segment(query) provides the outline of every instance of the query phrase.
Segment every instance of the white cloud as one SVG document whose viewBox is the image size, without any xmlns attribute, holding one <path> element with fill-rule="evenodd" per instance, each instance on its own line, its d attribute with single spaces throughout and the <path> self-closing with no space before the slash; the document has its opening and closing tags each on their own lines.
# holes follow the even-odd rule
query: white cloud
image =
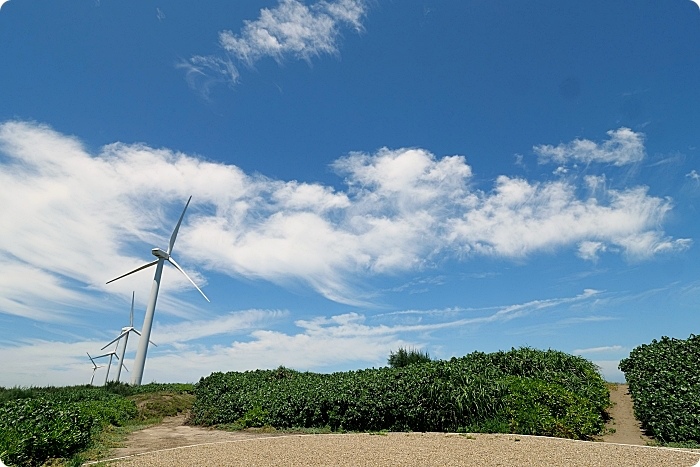
<svg viewBox="0 0 700 467">
<path fill-rule="evenodd" d="M 321 1 L 309 6 L 295 0 L 281 0 L 277 6 L 270 9 L 262 8 L 258 19 L 245 21 L 242 30 L 237 34 L 227 30 L 219 32 L 219 45 L 226 52 L 226 57 L 197 55 L 179 64 L 178 67 L 185 69 L 187 80 L 191 87 L 201 90 L 207 96 L 210 88 L 215 82 L 237 83 L 240 73 L 230 58 L 251 67 L 260 59 L 270 57 L 280 62 L 287 57 L 309 61 L 319 55 L 332 55 L 338 53 L 337 44 L 341 27 L 348 26 L 358 31 L 362 29 L 361 21 L 366 13 L 365 0 L 337 0 L 333 2 Z"/>
<path fill-rule="evenodd" d="M 599 367 L 600 374 L 602 375 L 605 381 L 617 383 L 625 383 L 625 377 L 623 372 L 618 369 L 620 360 L 593 360 L 593 363 Z"/>
<path fill-rule="evenodd" d="M 322 371 L 385 365 L 390 351 L 403 347 L 425 348 L 431 332 L 503 323 L 542 311 L 594 302 L 600 292 L 588 289 L 575 296 L 559 298 L 535 300 L 529 302 L 481 309 L 409 310 L 373 316 L 371 325 L 365 315 L 356 312 L 294 320 L 295 330 L 286 333 L 269 329 L 271 321 L 284 322 L 291 316 L 287 312 L 272 310 L 245 310 L 211 318 L 196 319 L 173 325 L 156 325 L 151 338 L 159 345 L 150 349 L 147 364 L 147 381 L 172 382 L 193 382 L 215 371 L 241 371 L 276 367 L 282 365 L 299 370 Z M 4 362 L 0 378 L 0 386 L 9 386 L 21 381 L 25 385 L 70 385 L 80 381 L 88 382 L 93 369 L 85 354 L 101 347 L 104 342 L 91 340 L 68 343 L 41 340 L 0 343 L 0 361 Z M 126 355 L 126 367 L 132 368 L 133 341 Z M 424 319 L 405 322 L 405 316 L 419 313 Z M 103 368 L 98 370 L 94 381 L 102 381 L 107 370 Z M 219 345 L 202 338 L 218 336 Z M 466 311 L 470 316 L 460 317 Z"/>
<path fill-rule="evenodd" d="M 3 295 L 0 312 L 44 320 L 64 319 L 40 304 L 92 305 L 87 292 L 96 290 L 130 297 L 135 289 L 137 300 L 144 303 L 150 288 L 139 273 L 106 286 L 104 282 L 148 261 L 151 246 L 164 246 L 185 200 L 193 194 L 193 203 L 181 229 L 175 255 L 195 281 L 204 286 L 206 276 L 187 267 L 196 263 L 206 270 L 282 284 L 302 283 L 335 301 L 349 303 L 363 302 L 359 286 L 367 276 L 420 270 L 443 257 L 485 255 L 514 258 L 578 245 L 579 256 L 592 260 L 601 251 L 620 252 L 634 260 L 688 248 L 691 240 L 670 238 L 659 228 L 672 206 L 671 200 L 650 196 L 644 186 L 612 191 L 598 183 L 587 197 L 577 197 L 578 187 L 567 181 L 539 182 L 499 176 L 491 192 L 471 188 L 472 170 L 463 156 L 436 157 L 425 149 L 381 149 L 375 154 L 354 153 L 332 164 L 345 179 L 348 189 L 342 192 L 321 184 L 279 181 L 246 174 L 235 166 L 204 161 L 188 155 L 141 145 L 111 144 L 92 154 L 75 138 L 62 135 L 43 125 L 15 121 L 0 124 L 1 200 L 7 220 L 0 232 L 0 273 Z M 198 312 L 171 293 L 159 298 L 159 310 L 184 316 Z M 192 287 L 172 268 L 165 268 L 164 289 L 193 291 Z M 169 180 L 168 184 L 157 183 L 158 177 Z"/>
<path fill-rule="evenodd" d="M 20 381 L 23 386 L 34 386 L 87 384 L 92 374 L 92 366 L 86 354 L 100 348 L 104 344 L 98 341 L 88 341 L 72 343 L 42 340 L 29 340 L 18 343 L 10 343 L 4 342 L 0 348 L 0 359 L 3 363 L 3 370 L 0 374 L 0 387 L 15 387 Z M 99 375 L 95 377 L 95 381 L 100 381 Z"/>
<path fill-rule="evenodd" d="M 207 337 L 240 333 L 254 329 L 288 316 L 289 312 L 278 310 L 247 310 L 238 312 L 233 312 L 211 319 L 197 319 L 175 324 L 162 325 L 156 324 L 153 334 L 158 336 L 158 344 L 178 344 Z"/>
<path fill-rule="evenodd" d="M 605 346 L 589 348 L 581 349 L 575 349 L 572 353 L 576 355 L 582 355 L 594 353 L 618 353 L 624 350 L 623 346 L 617 345 L 613 345 L 611 346 Z"/>
<path fill-rule="evenodd" d="M 533 148 L 534 152 L 538 155 L 540 164 L 552 162 L 560 164 L 564 164 L 570 161 L 588 163 L 605 163 L 620 166 L 639 162 L 645 157 L 644 142 L 644 134 L 635 132 L 628 128 L 622 127 L 616 130 L 607 131 L 610 139 L 601 144 L 585 139 L 577 139 L 571 142 L 561 144 L 557 146 L 547 145 L 540 145 Z"/>
<path fill-rule="evenodd" d="M 231 85 L 238 83 L 239 71 L 228 57 L 204 56 L 197 55 L 190 58 L 189 60 L 178 63 L 175 67 L 185 70 L 185 78 L 189 86 L 193 89 L 197 89 L 203 97 L 208 98 L 212 87 L 217 84 L 225 83 Z"/>
<path fill-rule="evenodd" d="M 259 18 L 254 21 L 246 21 L 240 36 L 228 31 L 220 32 L 219 39 L 221 46 L 233 56 L 250 65 L 263 57 L 272 57 L 278 60 L 287 55 L 306 60 L 321 54 L 331 54 L 337 52 L 336 41 L 339 33 L 338 28 L 342 23 L 348 23 L 357 29 L 361 29 L 360 19 L 364 16 L 364 1 L 345 0 L 332 3 L 321 1 L 309 7 L 296 0 L 282 0 L 277 7 L 270 9 L 262 9 Z"/>
<path fill-rule="evenodd" d="M 636 187 L 623 190 L 608 190 L 605 197 L 581 199 L 575 195 L 575 185 L 562 181 L 538 183 L 532 183 L 522 179 L 499 176 L 493 193 L 478 195 L 476 204 L 459 218 L 450 219 L 451 229 L 449 233 L 451 241 L 465 248 L 467 252 L 507 257 L 522 257 L 537 251 L 545 251 L 571 244 L 583 244 L 585 249 L 578 251 L 583 255 L 590 255 L 593 244 L 581 242 L 597 242 L 596 251 L 601 251 L 607 243 L 619 247 L 629 259 L 643 259 L 665 251 L 682 251 L 689 247 L 691 241 L 686 239 L 672 240 L 657 229 L 666 214 L 672 207 L 670 200 L 649 196 L 645 187 Z"/>
<path fill-rule="evenodd" d="M 582 259 L 589 260 L 597 260 L 599 253 L 605 252 L 607 248 L 605 244 L 601 242 L 591 241 L 584 241 L 579 243 L 578 250 L 578 254 Z"/>
</svg>

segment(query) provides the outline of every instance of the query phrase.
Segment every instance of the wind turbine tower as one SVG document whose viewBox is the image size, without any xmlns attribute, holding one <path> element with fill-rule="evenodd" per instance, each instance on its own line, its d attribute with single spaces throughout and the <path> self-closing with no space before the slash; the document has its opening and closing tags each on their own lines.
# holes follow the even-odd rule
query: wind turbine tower
<svg viewBox="0 0 700 467">
<path fill-rule="evenodd" d="M 199 287 L 192 280 L 177 263 L 172 256 L 173 249 L 179 228 L 192 197 L 190 196 L 171 236 L 167 251 L 157 248 L 152 249 L 152 253 L 157 259 L 107 282 L 107 284 L 141 270 L 155 265 L 156 268 L 146 312 L 133 368 L 131 385 L 140 385 L 142 380 L 156 303 L 161 280 L 162 273 L 164 262 L 167 261 L 183 274 L 188 279 L 207 301 L 209 300 Z"/>
</svg>

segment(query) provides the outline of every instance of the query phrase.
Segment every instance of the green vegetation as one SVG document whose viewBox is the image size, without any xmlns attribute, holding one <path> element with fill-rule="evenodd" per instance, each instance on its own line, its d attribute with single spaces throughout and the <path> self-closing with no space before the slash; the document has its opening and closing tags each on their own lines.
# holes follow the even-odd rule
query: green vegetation
<svg viewBox="0 0 700 467">
<path fill-rule="evenodd" d="M 700 357 L 700 336 L 691 335 L 687 340 L 662 337 L 660 341 L 654 340 L 649 344 L 645 344 L 633 349 L 629 357 L 621 361 L 619 367 L 625 374 L 634 403 L 635 415 L 647 432 L 662 443 L 678 443 L 694 445 L 700 442 L 700 373 L 697 368 Z"/>
<path fill-rule="evenodd" d="M 426 363 L 431 361 L 429 354 L 420 350 L 399 348 L 397 352 L 390 352 L 390 355 L 388 359 L 388 365 L 393 368 L 399 368 L 418 363 Z"/>
<path fill-rule="evenodd" d="M 72 465 L 105 456 L 130 430 L 157 422 L 164 416 L 173 415 L 192 409 L 191 423 L 205 425 L 218 425 L 233 429 L 250 428 L 270 431 L 294 429 L 309 433 L 347 431 L 364 431 L 379 435 L 391 431 L 507 432 L 587 439 L 600 433 L 604 427 L 609 400 L 608 388 L 592 363 L 582 358 L 551 350 L 545 351 L 523 348 L 488 354 L 477 352 L 447 361 L 428 361 L 391 367 L 327 374 L 303 373 L 282 367 L 272 370 L 237 373 L 214 373 L 197 384 L 152 384 L 140 386 L 112 383 L 105 387 L 80 386 L 57 388 L 0 388 L 0 458 L 9 465 L 36 466 L 59 459 Z"/>
<path fill-rule="evenodd" d="M 153 420 L 191 407 L 193 385 L 172 385 L 152 384 L 135 387 L 117 383 L 111 383 L 105 387 L 86 386 L 33 388 L 0 388 L 0 458 L 9 465 L 28 466 L 39 466 L 51 459 L 70 459 L 79 462 L 79 453 L 95 446 L 97 440 L 105 437 L 103 433 L 148 419 Z"/>
<path fill-rule="evenodd" d="M 221 373 L 215 373 L 197 383 L 192 422 L 203 425 L 272 426 L 276 428 L 328 428 L 336 430 L 380 432 L 384 430 L 403 431 L 507 432 L 587 439 L 600 433 L 604 427 L 609 400 L 609 390 L 592 363 L 582 358 L 558 352 L 522 348 L 488 354 L 476 352 L 464 357 L 394 368 L 381 368 L 328 374 L 302 373 L 282 367 L 275 370 Z"/>
</svg>

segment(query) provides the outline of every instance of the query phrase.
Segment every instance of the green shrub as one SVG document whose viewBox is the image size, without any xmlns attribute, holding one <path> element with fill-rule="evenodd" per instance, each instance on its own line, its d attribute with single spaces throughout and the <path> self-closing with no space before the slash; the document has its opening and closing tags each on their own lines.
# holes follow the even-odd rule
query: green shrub
<svg viewBox="0 0 700 467">
<path fill-rule="evenodd" d="M 521 434 L 542 435 L 567 438 L 584 439 L 598 433 L 603 429 L 605 422 L 594 402 L 571 391 L 559 384 L 536 379 L 508 377 L 508 393 L 504 402 L 505 408 L 504 412 L 509 423 L 512 432 Z"/>
<path fill-rule="evenodd" d="M 7 399 L 0 404 L 0 453 L 4 453 L 2 459 L 10 465 L 29 466 L 41 465 L 50 458 L 66 458 L 86 448 L 90 443 L 93 436 L 106 424 L 121 425 L 136 415 L 136 407 L 133 402 L 97 388 L 81 387 L 72 388 L 44 388 L 16 389 L 9 392 L 16 397 L 12 400 Z"/>
<path fill-rule="evenodd" d="M 490 354 L 475 353 L 448 361 L 435 361 L 396 368 L 383 368 L 324 374 L 298 372 L 284 368 L 244 372 L 214 373 L 196 384 L 196 398 L 193 410 L 193 423 L 205 425 L 252 423 L 277 427 L 329 428 L 336 430 L 381 431 L 499 431 L 549 435 L 586 439 L 599 433 L 603 428 L 609 403 L 609 391 L 593 364 L 584 359 L 553 351 L 541 351 L 526 348 Z"/>
<path fill-rule="evenodd" d="M 427 352 L 423 352 L 415 349 L 405 349 L 401 347 L 397 352 L 391 351 L 387 362 L 390 367 L 394 368 L 398 368 L 413 364 L 430 362 L 431 358 Z"/>
<path fill-rule="evenodd" d="M 700 359 L 700 336 L 692 335 L 686 340 L 662 337 L 660 341 L 654 340 L 649 344 L 642 345 L 632 350 L 629 357 L 621 361 L 619 367 L 625 374 L 634 403 L 635 415 L 650 435 L 662 442 L 691 442 L 700 443 L 700 374 L 697 369 Z"/>
</svg>

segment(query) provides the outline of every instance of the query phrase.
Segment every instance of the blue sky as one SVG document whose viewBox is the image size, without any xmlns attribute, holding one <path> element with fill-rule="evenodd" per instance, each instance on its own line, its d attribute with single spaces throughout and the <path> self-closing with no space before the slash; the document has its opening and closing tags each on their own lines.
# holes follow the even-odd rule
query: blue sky
<svg viewBox="0 0 700 467">
<path fill-rule="evenodd" d="M 401 346 L 421 348 L 437 359 L 525 346 L 570 352 L 597 362 L 607 380 L 622 380 L 617 364 L 634 347 L 665 335 L 684 339 L 697 330 L 700 293 L 700 161 L 700 7 L 691 0 L 598 1 L 386 0 L 153 2 L 100 0 L 77 2 L 0 1 L 0 214 L 0 386 L 64 385 L 88 383 L 93 370 L 84 352 L 96 353 L 128 324 L 132 290 L 136 295 L 135 326 L 141 326 L 153 273 L 151 269 L 107 285 L 106 281 L 152 259 L 150 248 L 165 247 L 187 197 L 193 196 L 173 253 L 212 301 L 208 304 L 175 269 L 166 268 L 156 311 L 144 382 L 196 381 L 212 372 L 278 367 L 325 372 L 385 365 L 389 352 Z M 136 341 L 130 340 L 126 365 L 132 365 Z"/>
</svg>

